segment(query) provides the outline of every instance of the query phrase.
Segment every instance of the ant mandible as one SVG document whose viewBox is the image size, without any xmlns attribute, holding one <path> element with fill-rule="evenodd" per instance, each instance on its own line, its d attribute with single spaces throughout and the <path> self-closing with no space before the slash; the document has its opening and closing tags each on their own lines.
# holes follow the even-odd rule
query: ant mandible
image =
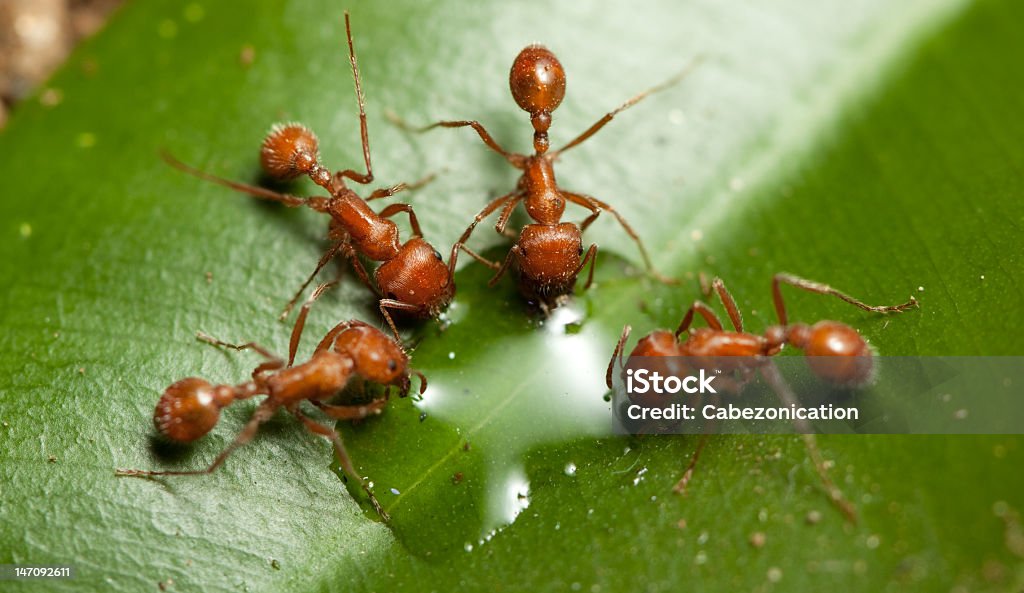
<svg viewBox="0 0 1024 593">
<path fill-rule="evenodd" d="M 364 199 L 346 186 L 345 178 L 360 184 L 370 184 L 374 178 L 371 162 L 365 104 L 351 30 L 349 16 L 346 11 L 345 21 L 350 61 L 353 73 L 359 110 L 362 149 L 366 170 L 365 174 L 349 169 L 331 174 L 320 162 L 318 139 L 306 126 L 297 123 L 275 124 L 263 142 L 260 157 L 262 167 L 267 174 L 279 180 L 289 180 L 304 175 L 329 192 L 331 197 L 300 197 L 221 178 L 189 166 L 164 153 L 164 158 L 173 166 L 192 175 L 260 198 L 278 202 L 290 207 L 305 207 L 331 215 L 329 234 L 332 245 L 282 312 L 281 319 L 285 318 L 316 275 L 339 253 L 348 259 L 362 282 L 378 295 L 380 310 L 395 336 L 400 337 L 390 311 L 400 312 L 415 318 L 437 317 L 451 302 L 456 288 L 453 277 L 459 246 L 453 246 L 447 266 L 439 252 L 423 239 L 421 229 L 412 207 L 403 203 L 390 204 L 378 213 L 369 208 L 368 202 L 425 184 L 431 177 L 411 185 L 403 183 L 374 191 Z M 408 213 L 413 237 L 401 244 L 396 224 L 389 219 L 400 213 Z M 370 281 L 359 255 L 381 263 L 374 272 L 375 283 Z"/>
<path fill-rule="evenodd" d="M 581 236 L 603 210 L 611 212 L 626 232 L 636 242 L 648 272 L 664 282 L 674 282 L 656 272 L 641 238 L 620 213 L 607 203 L 591 196 L 567 191 L 557 185 L 552 164 L 565 152 L 587 140 L 613 119 L 617 114 L 634 105 L 647 96 L 679 82 L 697 64 L 696 60 L 676 77 L 635 96 L 601 118 L 580 135 L 561 148 L 550 152 L 548 134 L 553 112 L 560 104 L 565 94 L 566 79 L 564 69 L 552 51 L 540 45 L 530 45 L 519 53 L 511 68 L 509 82 L 512 95 L 519 107 L 529 113 L 534 130 L 534 154 L 528 155 L 509 152 L 500 146 L 478 121 L 441 121 L 415 131 L 421 132 L 438 127 L 472 127 L 488 147 L 523 172 L 514 191 L 491 201 L 475 218 L 456 244 L 461 247 L 468 240 L 477 224 L 497 210 L 502 209 L 495 227 L 499 233 L 506 234 L 506 226 L 515 207 L 522 201 L 533 223 L 524 226 L 502 264 L 487 261 L 467 250 L 474 257 L 498 271 L 488 284 L 494 285 L 514 262 L 519 275 L 519 291 L 531 302 L 537 303 L 543 311 L 556 306 L 572 291 L 578 275 L 589 262 L 591 266 L 585 288 L 592 283 L 597 247 L 594 243 L 584 252 Z M 567 200 L 585 208 L 591 213 L 580 225 L 561 221 Z M 392 117 L 399 125 L 408 128 L 406 124 Z"/>
<path fill-rule="evenodd" d="M 676 331 L 656 330 L 640 340 L 631 352 L 630 357 L 738 357 L 736 368 L 726 369 L 749 374 L 758 369 L 786 405 L 796 403 L 795 396 L 774 365 L 768 364 L 767 357 L 776 355 L 788 344 L 803 351 L 813 372 L 822 379 L 843 387 L 858 387 L 870 381 L 872 374 L 872 350 L 856 330 L 841 322 L 825 320 L 814 324 L 790 323 L 781 291 L 781 285 L 785 284 L 813 293 L 833 296 L 866 311 L 880 313 L 902 312 L 919 304 L 913 295 L 907 303 L 889 306 L 871 306 L 830 286 L 781 272 L 773 277 L 772 290 L 774 305 L 779 323 L 769 327 L 762 336 L 744 331 L 742 318 L 734 299 L 720 278 L 714 278 L 710 288 L 716 293 L 724 306 L 735 331 L 725 330 L 719 318 L 709 306 L 700 300 L 694 302 L 687 311 Z M 817 471 L 833 502 L 851 522 L 856 522 L 856 513 L 853 506 L 829 477 L 815 438 L 806 422 L 797 420 L 798 425 Z M 626 324 L 613 353 L 606 372 L 606 384 L 613 389 L 613 371 L 616 358 L 622 363 L 622 356 L 631 328 Z M 686 470 L 673 491 L 684 493 L 708 434 L 705 433 Z M 691 329 L 695 314 L 700 314 L 709 326 Z"/>
<path fill-rule="evenodd" d="M 365 404 L 327 404 L 327 400 L 337 395 L 355 378 L 387 386 L 400 386 L 404 397 L 410 388 L 409 374 L 416 374 L 420 380 L 420 394 L 426 389 L 426 381 L 422 374 L 409 368 L 409 359 L 402 347 L 383 332 L 359 320 L 343 321 L 330 330 L 320 342 L 308 362 L 292 366 L 310 306 L 330 284 L 318 286 L 301 309 L 292 332 L 287 364 L 257 343 L 231 344 L 198 332 L 199 339 L 210 344 L 240 350 L 254 350 L 266 359 L 252 371 L 252 380 L 235 385 L 215 385 L 201 378 L 191 377 L 175 382 L 166 389 L 156 405 L 153 420 L 160 437 L 181 444 L 194 442 L 212 430 L 219 420 L 221 410 L 234 402 L 260 395 L 267 396 L 231 444 L 224 449 L 206 469 L 191 471 L 152 471 L 132 469 L 116 469 L 115 475 L 143 477 L 210 474 L 223 464 L 232 452 L 252 439 L 260 426 L 282 408 L 300 420 L 309 431 L 331 440 L 342 469 L 348 477 L 360 483 L 374 508 L 385 522 L 389 518 L 367 482 L 357 472 L 337 431 L 310 419 L 299 407 L 306 400 L 332 418 L 342 420 L 359 420 L 381 413 L 388 401 L 389 390 Z"/>
</svg>

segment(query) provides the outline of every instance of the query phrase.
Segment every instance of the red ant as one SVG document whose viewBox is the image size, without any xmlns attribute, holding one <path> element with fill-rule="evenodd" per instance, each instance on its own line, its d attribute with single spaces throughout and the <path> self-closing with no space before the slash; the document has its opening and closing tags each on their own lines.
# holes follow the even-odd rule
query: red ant
<svg viewBox="0 0 1024 593">
<path fill-rule="evenodd" d="M 345 20 L 349 53 L 359 109 L 362 149 L 367 173 L 363 174 L 349 169 L 332 174 L 320 164 L 318 141 L 314 133 L 303 125 L 295 123 L 274 125 L 262 144 L 261 165 L 265 172 L 275 179 L 288 180 L 304 175 L 329 192 L 331 197 L 300 197 L 221 178 L 188 166 L 165 153 L 164 158 L 173 166 L 194 176 L 264 199 L 275 201 L 290 207 L 306 207 L 331 215 L 329 237 L 333 244 L 323 256 L 314 270 L 282 312 L 281 318 L 286 317 L 302 293 L 324 266 L 339 253 L 348 258 L 361 281 L 379 296 L 379 309 L 396 337 L 400 336 L 389 310 L 397 311 L 416 318 L 437 317 L 452 300 L 455 290 L 453 275 L 459 246 L 454 246 L 447 266 L 439 252 L 423 239 L 421 229 L 412 207 L 403 203 L 391 204 L 376 214 L 367 203 L 424 184 L 430 177 L 412 185 L 403 183 L 374 191 L 365 200 L 346 186 L 345 178 L 361 184 L 371 183 L 374 178 L 371 163 L 365 106 L 348 13 Z M 400 213 L 408 213 L 413 235 L 406 243 L 400 243 L 396 224 L 388 219 Z M 371 282 L 359 255 L 381 263 L 374 273 L 375 283 Z"/>
<path fill-rule="evenodd" d="M 790 323 L 780 289 L 784 283 L 813 293 L 834 296 L 866 311 L 881 313 L 901 312 L 919 305 L 913 295 L 907 303 L 891 306 L 871 306 L 829 286 L 784 273 L 773 276 L 772 289 L 774 304 L 779 324 L 768 328 L 763 335 L 745 332 L 741 315 L 734 299 L 720 278 L 713 279 L 710 289 L 716 292 L 726 310 L 735 331 L 725 330 L 719 318 L 707 304 L 698 300 L 689 307 L 676 331 L 656 330 L 640 340 L 631 352 L 629 357 L 717 357 L 738 357 L 735 368 L 722 369 L 748 375 L 758 369 L 786 405 L 796 403 L 796 397 L 773 365 L 768 364 L 767 357 L 776 355 L 788 344 L 805 352 L 811 370 L 822 379 L 841 386 L 854 387 L 866 384 L 872 377 L 872 350 L 855 329 L 837 321 L 820 321 L 810 326 L 803 323 Z M 856 522 L 856 512 L 837 486 L 829 478 L 815 438 L 806 422 L 797 420 L 798 426 L 815 466 L 833 501 L 851 522 Z M 632 328 L 626 324 L 607 367 L 606 384 L 613 389 L 613 370 L 616 356 L 622 369 L 622 353 Z M 705 433 L 686 471 L 673 490 L 683 494 L 709 433 Z M 691 329 L 695 313 L 700 314 L 710 327 Z"/>
<path fill-rule="evenodd" d="M 593 197 L 563 190 L 556 183 L 553 164 L 560 155 L 590 138 L 617 115 L 649 95 L 679 82 L 695 65 L 696 61 L 681 73 L 662 84 L 640 93 L 604 116 L 580 135 L 558 150 L 549 152 L 548 132 L 552 114 L 564 97 L 566 81 L 564 70 L 553 52 L 540 45 L 530 45 L 519 53 L 511 68 L 509 82 L 512 95 L 519 107 L 529 113 L 534 130 L 534 155 L 512 153 L 502 148 L 478 121 L 441 121 L 415 131 L 421 132 L 438 127 L 472 127 L 487 146 L 523 172 L 514 191 L 491 201 L 477 216 L 458 241 L 459 247 L 467 241 L 478 223 L 498 209 L 502 210 L 495 228 L 501 234 L 506 234 L 506 226 L 515 207 L 522 201 L 533 223 L 524 226 L 502 265 L 487 261 L 467 250 L 474 257 L 498 271 L 488 284 L 493 286 L 514 262 L 519 274 L 519 289 L 528 300 L 537 304 L 545 311 L 560 304 L 572 291 L 578 275 L 589 262 L 591 266 L 585 289 L 592 283 L 597 247 L 594 243 L 584 253 L 581 235 L 604 209 L 611 212 L 630 237 L 636 242 L 648 271 L 662 281 L 673 282 L 656 272 L 641 238 L 620 214 L 610 205 Z M 567 200 L 590 210 L 590 214 L 580 225 L 561 221 Z M 408 128 L 406 124 L 392 117 L 398 125 Z"/>
<path fill-rule="evenodd" d="M 206 469 L 190 471 L 151 471 L 131 469 L 116 469 L 115 475 L 143 477 L 210 474 L 218 468 L 234 450 L 250 441 L 263 423 L 270 419 L 278 409 L 283 408 L 301 421 L 308 430 L 331 440 L 343 471 L 349 477 L 359 482 L 379 515 L 386 521 L 388 516 L 365 480 L 358 475 L 337 432 L 312 420 L 299 408 L 303 401 L 308 401 L 331 418 L 342 420 L 359 420 L 381 413 L 388 401 L 389 389 L 368 403 L 339 405 L 324 403 L 347 387 L 354 378 L 387 386 L 400 386 L 403 397 L 410 389 L 410 373 L 420 378 L 420 394 L 426 389 L 426 380 L 422 374 L 408 367 L 409 359 L 402 347 L 383 332 L 361 321 L 351 320 L 339 323 L 324 336 L 308 362 L 292 366 L 310 306 L 330 284 L 318 286 L 301 309 L 292 332 L 287 363 L 254 342 L 237 345 L 218 340 L 200 332 L 196 336 L 204 342 L 237 350 L 254 350 L 267 360 L 253 369 L 252 380 L 235 385 L 214 385 L 201 378 L 191 377 L 173 383 L 163 393 L 156 406 L 153 419 L 160 437 L 181 444 L 194 442 L 212 430 L 219 420 L 221 409 L 237 401 L 260 395 L 267 396 L 232 443 L 225 448 Z"/>
</svg>

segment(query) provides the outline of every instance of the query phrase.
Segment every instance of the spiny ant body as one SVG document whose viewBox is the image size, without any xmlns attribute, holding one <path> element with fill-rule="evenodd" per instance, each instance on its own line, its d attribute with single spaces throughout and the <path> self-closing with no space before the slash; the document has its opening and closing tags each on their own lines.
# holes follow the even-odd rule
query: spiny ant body
<svg viewBox="0 0 1024 593">
<path fill-rule="evenodd" d="M 374 507 L 384 520 L 388 518 L 366 481 L 358 475 L 337 432 L 312 420 L 301 409 L 301 404 L 307 401 L 333 419 L 358 420 L 381 413 L 388 401 L 389 390 L 365 404 L 327 404 L 356 378 L 384 386 L 399 386 L 404 396 L 410 388 L 410 373 L 420 376 L 420 392 L 425 391 L 426 383 L 422 375 L 409 369 L 409 359 L 400 345 L 379 330 L 360 321 L 350 320 L 338 324 L 325 335 L 308 361 L 297 365 L 293 364 L 310 305 L 328 285 L 322 285 L 316 289 L 299 314 L 292 333 L 287 364 L 256 343 L 233 345 L 199 333 L 198 338 L 210 344 L 242 350 L 252 349 L 266 359 L 254 369 L 251 380 L 235 385 L 215 385 L 201 378 L 191 377 L 175 382 L 164 391 L 156 406 L 153 419 L 158 433 L 164 438 L 177 443 L 192 443 L 212 430 L 219 420 L 221 410 L 235 402 L 260 395 L 267 396 L 232 443 L 220 453 L 206 469 L 194 471 L 151 471 L 128 469 L 116 469 L 116 475 L 141 477 L 209 474 L 216 470 L 234 450 L 251 440 L 261 424 L 269 420 L 278 409 L 284 409 L 300 420 L 307 429 L 332 441 L 342 469 L 349 477 L 362 485 Z"/>
<path fill-rule="evenodd" d="M 347 187 L 346 179 L 362 184 L 372 183 L 374 176 L 371 163 L 365 106 L 349 20 L 346 12 L 346 31 L 359 108 L 362 145 L 366 174 L 349 169 L 332 173 L 321 164 L 318 141 L 314 133 L 303 125 L 294 123 L 274 125 L 263 142 L 260 157 L 262 168 L 273 178 L 286 181 L 305 175 L 329 193 L 330 197 L 299 197 L 221 178 L 190 167 L 167 155 L 163 155 L 170 164 L 190 174 L 260 198 L 278 202 L 290 207 L 304 206 L 331 215 L 329 238 L 332 244 L 311 274 L 285 308 L 282 318 L 286 316 L 321 269 L 339 254 L 347 258 L 363 283 L 379 296 L 379 309 L 397 338 L 398 332 L 391 311 L 414 318 L 437 317 L 451 303 L 455 290 L 453 273 L 457 260 L 458 246 L 453 247 L 448 264 L 444 262 L 441 254 L 423 239 L 421 229 L 412 207 L 403 203 L 392 204 L 375 213 L 367 203 L 426 183 L 430 178 L 412 185 L 402 184 L 376 190 L 364 199 Z M 413 235 L 407 242 L 401 242 L 396 224 L 390 218 L 402 213 L 408 214 Z M 380 262 L 371 280 L 359 257 Z"/>
<path fill-rule="evenodd" d="M 631 352 L 630 357 L 668 357 L 711 358 L 720 366 L 731 357 L 737 357 L 735 367 L 721 369 L 725 374 L 736 373 L 748 376 L 758 370 L 786 405 L 795 404 L 797 398 L 768 358 L 779 353 L 787 344 L 804 352 L 812 371 L 822 379 L 839 386 L 854 387 L 865 385 L 872 378 L 873 352 L 863 338 L 853 327 L 836 321 L 820 321 L 814 324 L 790 323 L 780 289 L 783 283 L 814 293 L 833 296 L 867 311 L 880 313 L 901 312 L 918 305 L 913 295 L 907 303 L 890 306 L 870 306 L 829 286 L 787 274 L 776 274 L 772 283 L 773 300 L 779 324 L 768 328 L 762 336 L 744 331 L 742 318 L 734 299 L 720 278 L 714 279 L 710 288 L 716 292 L 726 310 L 735 331 L 726 330 L 713 310 L 702 301 L 695 301 L 686 312 L 676 331 L 656 330 L 640 340 Z M 796 421 L 818 472 L 833 501 L 849 520 L 855 521 L 855 510 L 828 476 L 814 437 L 805 421 Z M 609 388 L 613 388 L 613 374 L 616 357 L 622 362 L 622 356 L 631 328 L 627 325 L 623 330 L 607 368 L 606 381 Z M 707 432 L 699 445 L 683 477 L 675 487 L 675 492 L 684 492 L 706 440 Z M 701 314 L 709 327 L 691 328 L 695 314 Z M 738 390 L 745 380 L 741 379 L 732 386 Z"/>
<path fill-rule="evenodd" d="M 437 127 L 472 127 L 489 148 L 503 156 L 510 164 L 523 172 L 514 191 L 491 201 L 477 216 L 458 241 L 459 246 L 468 241 L 475 227 L 485 218 L 501 208 L 501 212 L 495 228 L 500 234 L 506 234 L 506 226 L 515 207 L 522 201 L 533 222 L 524 226 L 502 264 L 487 261 L 466 250 L 472 255 L 498 271 L 489 284 L 494 285 L 512 265 L 517 272 L 520 292 L 530 301 L 545 311 L 557 306 L 572 292 L 579 274 L 587 264 L 591 264 L 585 288 L 591 284 L 597 247 L 594 243 L 584 252 L 581 235 L 604 210 L 611 212 L 638 246 L 647 269 L 661 280 L 668 281 L 655 272 L 641 238 L 618 212 L 608 204 L 593 197 L 561 189 L 556 182 L 553 163 L 563 153 L 587 140 L 622 111 L 630 107 L 648 95 L 678 82 L 690 68 L 663 84 L 639 94 L 604 116 L 584 132 L 560 149 L 550 152 L 548 135 L 553 113 L 564 97 L 566 81 L 563 68 L 553 53 L 542 45 L 531 45 L 522 50 L 515 60 L 510 72 L 510 87 L 513 97 L 520 108 L 529 113 L 534 130 L 534 154 L 528 155 L 508 152 L 500 146 L 478 121 L 441 121 L 419 131 L 423 131 Z M 580 225 L 561 221 L 568 201 L 588 209 L 589 215 Z"/>
</svg>

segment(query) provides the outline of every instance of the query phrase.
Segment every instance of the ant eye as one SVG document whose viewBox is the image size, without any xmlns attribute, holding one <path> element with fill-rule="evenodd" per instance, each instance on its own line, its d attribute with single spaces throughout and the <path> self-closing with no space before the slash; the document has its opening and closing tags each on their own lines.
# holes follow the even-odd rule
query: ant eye
<svg viewBox="0 0 1024 593">
<path fill-rule="evenodd" d="M 434 248 L 433 253 L 434 257 L 439 261 L 443 261 L 442 255 L 435 249 Z"/>
<path fill-rule="evenodd" d="M 389 359 L 388 362 L 388 367 L 389 371 L 393 372 L 397 370 L 397 362 L 393 359 Z"/>
<path fill-rule="evenodd" d="M 578 249 L 578 255 L 581 256 L 584 252 L 584 250 L 581 243 Z"/>
</svg>

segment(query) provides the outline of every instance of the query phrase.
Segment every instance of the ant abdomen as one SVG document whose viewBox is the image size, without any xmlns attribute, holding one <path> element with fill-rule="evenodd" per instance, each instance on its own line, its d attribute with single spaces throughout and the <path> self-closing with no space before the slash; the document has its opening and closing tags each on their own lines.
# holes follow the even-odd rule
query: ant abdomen
<svg viewBox="0 0 1024 593">
<path fill-rule="evenodd" d="M 154 413 L 154 424 L 160 435 L 169 440 L 180 443 L 190 443 L 207 434 L 218 422 L 220 410 L 227 402 L 222 402 L 223 397 L 218 397 L 217 388 L 201 378 L 190 377 L 175 382 L 166 389 L 159 400 Z"/>
<path fill-rule="evenodd" d="M 282 180 L 289 180 L 308 173 L 317 165 L 319 157 L 318 139 L 312 131 L 302 124 L 291 123 L 287 124 L 275 124 L 263 141 L 260 157 L 262 167 L 270 176 Z"/>
<path fill-rule="evenodd" d="M 542 45 L 530 45 L 523 49 L 515 59 L 510 72 L 510 89 L 517 104 L 531 115 L 543 113 L 550 114 L 560 105 L 565 93 L 566 80 L 563 67 L 553 53 Z"/>
</svg>

